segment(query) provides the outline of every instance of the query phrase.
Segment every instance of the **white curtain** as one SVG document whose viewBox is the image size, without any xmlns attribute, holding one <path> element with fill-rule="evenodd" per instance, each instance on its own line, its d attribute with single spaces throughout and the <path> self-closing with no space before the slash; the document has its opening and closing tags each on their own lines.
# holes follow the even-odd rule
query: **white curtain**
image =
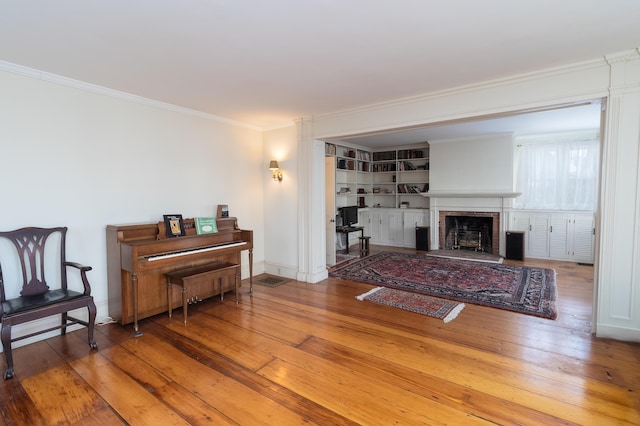
<svg viewBox="0 0 640 426">
<path fill-rule="evenodd" d="M 556 135 L 516 138 L 516 191 L 523 194 L 514 199 L 514 208 L 523 209 L 566 210 L 579 210 L 596 211 L 599 161 L 599 133 L 576 135 Z"/>
</svg>

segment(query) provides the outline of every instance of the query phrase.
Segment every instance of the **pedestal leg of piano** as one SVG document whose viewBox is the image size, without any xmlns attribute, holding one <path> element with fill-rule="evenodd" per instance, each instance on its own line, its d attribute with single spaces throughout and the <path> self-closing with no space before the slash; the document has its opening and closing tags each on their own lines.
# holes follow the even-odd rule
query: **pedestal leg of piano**
<svg viewBox="0 0 640 426">
<path fill-rule="evenodd" d="M 136 338 L 143 334 L 139 331 L 138 318 L 138 278 L 136 273 L 133 273 L 131 277 L 132 282 L 133 298 L 133 304 L 134 326 L 134 334 Z"/>
<path fill-rule="evenodd" d="M 250 274 L 249 278 L 250 282 L 250 287 L 249 294 L 253 294 L 253 250 L 251 247 L 248 251 L 249 257 L 249 268 Z"/>
</svg>

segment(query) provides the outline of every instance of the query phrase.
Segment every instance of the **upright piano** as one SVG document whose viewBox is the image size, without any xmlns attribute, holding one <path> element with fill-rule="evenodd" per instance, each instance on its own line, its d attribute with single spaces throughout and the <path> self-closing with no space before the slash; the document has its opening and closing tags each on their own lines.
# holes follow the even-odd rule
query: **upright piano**
<svg viewBox="0 0 640 426">
<path fill-rule="evenodd" d="M 187 236 L 167 238 L 163 222 L 131 225 L 107 225 L 107 253 L 109 308 L 109 315 L 115 320 L 124 325 L 133 322 L 136 334 L 139 334 L 138 320 L 167 311 L 168 302 L 165 273 L 219 261 L 241 265 L 241 252 L 248 250 L 250 285 L 252 292 L 253 266 L 253 231 L 239 229 L 235 217 L 217 218 L 218 233 L 197 235 L 192 219 L 184 219 Z M 214 286 L 200 285 L 202 286 L 189 289 L 201 299 L 207 298 L 236 288 L 232 280 L 223 283 L 221 290 Z M 181 295 L 176 292 L 171 303 L 175 306 L 181 305 Z"/>
</svg>

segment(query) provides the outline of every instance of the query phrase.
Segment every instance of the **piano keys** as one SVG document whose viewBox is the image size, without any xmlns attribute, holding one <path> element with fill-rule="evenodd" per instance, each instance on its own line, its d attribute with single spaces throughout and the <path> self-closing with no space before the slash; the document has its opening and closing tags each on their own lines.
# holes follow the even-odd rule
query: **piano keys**
<svg viewBox="0 0 640 426">
<path fill-rule="evenodd" d="M 217 218 L 218 232 L 213 234 L 196 235 L 191 219 L 185 219 L 187 236 L 166 239 L 163 222 L 133 225 L 107 225 L 107 254 L 109 301 L 109 315 L 123 325 L 133 323 L 137 336 L 139 332 L 138 320 L 168 311 L 167 288 L 165 273 L 213 262 L 226 262 L 241 265 L 242 251 L 248 251 L 249 265 L 250 291 L 252 291 L 253 265 L 253 231 L 238 229 L 236 217 Z M 221 293 L 218 287 L 204 285 L 191 289 L 201 300 Z M 172 302 L 174 306 L 181 306 L 181 294 L 174 292 Z M 222 286 L 222 292 L 233 290 L 235 286 L 231 279 Z"/>
<path fill-rule="evenodd" d="M 146 260 L 150 262 L 153 261 L 177 257 L 185 255 L 190 255 L 199 253 L 212 251 L 222 249 L 247 245 L 247 242 L 241 242 L 237 243 L 225 243 L 209 247 L 198 249 L 177 252 L 173 253 L 169 253 L 158 255 L 147 256 Z"/>
</svg>

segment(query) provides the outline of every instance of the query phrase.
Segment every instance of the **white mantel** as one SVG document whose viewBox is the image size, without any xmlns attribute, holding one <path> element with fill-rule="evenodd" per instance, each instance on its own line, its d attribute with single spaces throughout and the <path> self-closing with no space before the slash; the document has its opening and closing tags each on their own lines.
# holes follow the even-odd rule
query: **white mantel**
<svg viewBox="0 0 640 426">
<path fill-rule="evenodd" d="M 495 212 L 499 213 L 499 228 L 498 232 L 499 240 L 500 255 L 505 256 L 505 234 L 509 227 L 511 204 L 511 200 L 520 195 L 520 193 L 491 191 L 484 192 L 464 191 L 430 191 L 421 195 L 429 197 L 430 207 L 430 229 L 431 247 L 436 250 L 439 246 L 440 211 L 449 211 L 486 212 Z"/>
<path fill-rule="evenodd" d="M 429 192 L 421 193 L 422 196 L 430 198 L 435 198 L 439 197 L 446 198 L 516 198 L 522 194 L 518 192 L 467 192 L 459 191 L 461 192 L 451 191 L 431 191 Z"/>
</svg>

